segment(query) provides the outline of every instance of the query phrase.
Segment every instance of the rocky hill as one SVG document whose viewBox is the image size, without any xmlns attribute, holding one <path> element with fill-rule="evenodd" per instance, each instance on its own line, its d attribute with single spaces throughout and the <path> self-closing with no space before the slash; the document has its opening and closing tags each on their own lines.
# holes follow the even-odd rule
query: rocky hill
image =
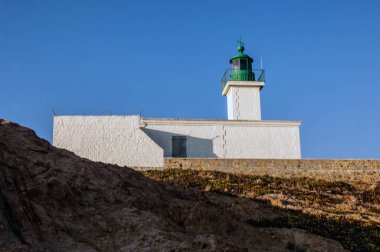
<svg viewBox="0 0 380 252">
<path fill-rule="evenodd" d="M 215 251 L 346 251 L 340 242 L 319 235 L 317 229 L 295 228 L 285 221 L 289 215 L 268 204 L 247 198 L 241 198 L 226 194 L 206 192 L 196 188 L 183 188 L 155 181 L 132 169 L 90 161 L 79 157 L 68 151 L 51 146 L 48 142 L 40 138 L 31 130 L 5 120 L 0 120 L 0 251 L 192 251 L 196 250 Z M 356 247 L 357 250 L 376 249 L 373 244 L 363 244 Z M 271 223 L 283 223 L 283 225 L 271 225 Z"/>
</svg>

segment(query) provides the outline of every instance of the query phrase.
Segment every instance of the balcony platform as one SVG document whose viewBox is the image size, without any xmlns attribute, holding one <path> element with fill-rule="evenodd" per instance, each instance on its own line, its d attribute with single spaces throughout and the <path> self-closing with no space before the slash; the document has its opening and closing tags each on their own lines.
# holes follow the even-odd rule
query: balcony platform
<svg viewBox="0 0 380 252">
<path fill-rule="evenodd" d="M 227 81 L 222 90 L 222 95 L 225 96 L 227 95 L 230 88 L 233 87 L 260 87 L 260 91 L 264 86 L 265 82 L 263 81 L 235 81 L 229 80 L 231 81 Z"/>
</svg>

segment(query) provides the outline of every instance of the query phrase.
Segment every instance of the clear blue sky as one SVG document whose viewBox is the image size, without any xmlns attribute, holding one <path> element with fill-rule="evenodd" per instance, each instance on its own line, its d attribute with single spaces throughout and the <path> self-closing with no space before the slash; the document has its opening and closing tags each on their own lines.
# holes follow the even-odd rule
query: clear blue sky
<svg viewBox="0 0 380 252">
<path fill-rule="evenodd" d="M 145 117 L 196 118 L 226 118 L 226 98 L 221 96 L 220 81 L 224 70 L 229 67 L 228 59 L 236 53 L 236 40 L 242 35 L 247 53 L 255 59 L 257 68 L 262 56 L 267 80 L 266 86 L 262 91 L 262 109 L 263 119 L 276 120 L 302 120 L 301 134 L 302 154 L 304 158 L 380 158 L 380 1 L 327 0 L 321 1 L 290 0 L 266 1 L 187 1 L 183 0 L 159 1 L 86 1 L 68 0 L 60 1 L 0 0 L 0 117 L 11 120 L 34 129 L 42 137 L 52 141 L 52 108 L 59 114 L 141 114 Z"/>
</svg>

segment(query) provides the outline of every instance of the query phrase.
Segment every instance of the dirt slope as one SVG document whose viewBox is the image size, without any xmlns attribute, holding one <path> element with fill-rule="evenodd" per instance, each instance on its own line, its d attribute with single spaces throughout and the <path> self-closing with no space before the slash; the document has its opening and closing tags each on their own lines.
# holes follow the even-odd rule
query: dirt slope
<svg viewBox="0 0 380 252">
<path fill-rule="evenodd" d="M 131 169 L 91 161 L 77 157 L 71 152 L 53 147 L 46 141 L 37 137 L 33 131 L 10 122 L 0 119 L 0 251 L 192 251 L 196 250 L 215 251 L 344 251 L 343 247 L 337 242 L 299 229 L 261 227 L 254 224 L 263 221 L 284 218 L 281 213 L 267 205 L 250 200 L 204 192 L 194 189 L 183 189 L 153 181 Z"/>
</svg>

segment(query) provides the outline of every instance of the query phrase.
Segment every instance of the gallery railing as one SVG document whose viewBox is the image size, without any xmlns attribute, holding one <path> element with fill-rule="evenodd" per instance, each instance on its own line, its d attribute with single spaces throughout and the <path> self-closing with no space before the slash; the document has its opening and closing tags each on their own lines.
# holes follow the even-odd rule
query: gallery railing
<svg viewBox="0 0 380 252">
<path fill-rule="evenodd" d="M 223 90 L 228 80 L 229 81 L 256 81 L 265 82 L 265 71 L 264 69 L 260 69 L 246 70 L 241 70 L 227 69 L 224 74 L 221 83 L 222 81 L 222 90 Z"/>
</svg>

